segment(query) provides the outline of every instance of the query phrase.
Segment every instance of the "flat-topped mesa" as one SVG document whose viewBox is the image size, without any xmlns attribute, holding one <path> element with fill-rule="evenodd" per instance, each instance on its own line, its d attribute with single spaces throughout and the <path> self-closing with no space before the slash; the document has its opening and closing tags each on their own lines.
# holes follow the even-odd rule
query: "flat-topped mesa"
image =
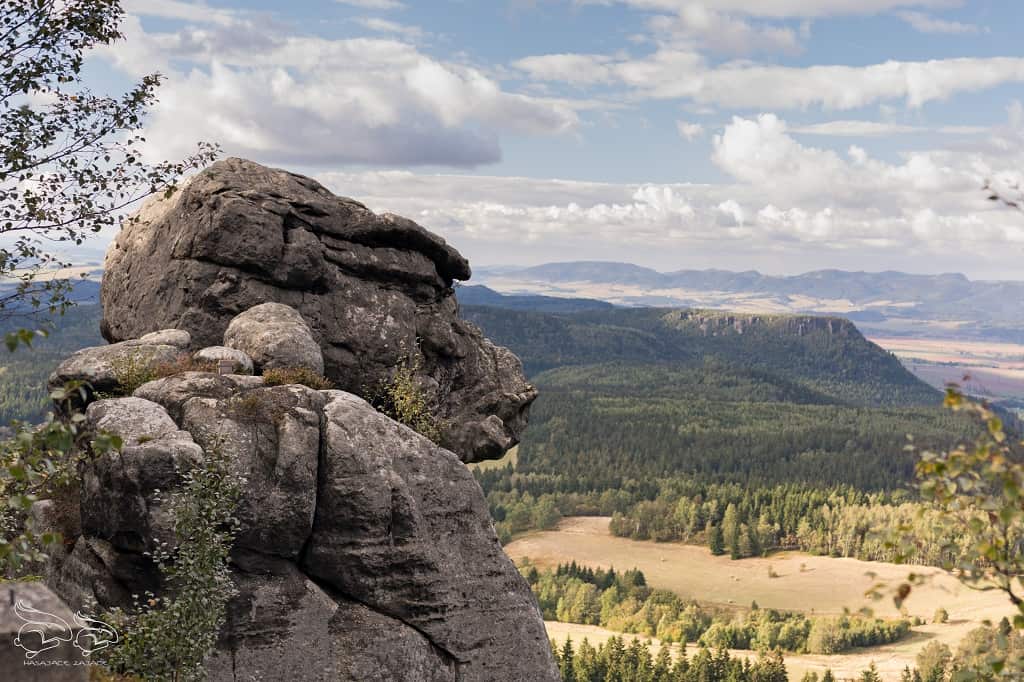
<svg viewBox="0 0 1024 682">
<path fill-rule="evenodd" d="M 444 240 L 410 220 L 390 214 L 377 215 L 359 202 L 336 196 L 313 179 L 232 157 L 211 165 L 170 197 L 152 199 L 123 229 L 107 253 L 101 295 L 104 313 L 101 330 L 108 341 L 118 342 L 170 327 L 190 332 L 193 349 L 219 344 L 232 317 L 263 302 L 281 303 L 295 308 L 309 325 L 323 354 L 325 374 L 341 389 L 367 397 L 404 366 L 414 368 L 438 418 L 446 425 L 441 443 L 467 461 L 497 458 L 518 442 L 536 392 L 524 379 L 520 363 L 512 353 L 489 342 L 478 329 L 460 319 L 452 282 L 470 278 L 469 263 Z"/>
</svg>

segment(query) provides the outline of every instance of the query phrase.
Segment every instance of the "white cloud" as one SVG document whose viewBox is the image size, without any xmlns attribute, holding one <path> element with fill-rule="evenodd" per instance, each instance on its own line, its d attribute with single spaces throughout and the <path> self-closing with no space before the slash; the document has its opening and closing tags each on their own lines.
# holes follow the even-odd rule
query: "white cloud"
<svg viewBox="0 0 1024 682">
<path fill-rule="evenodd" d="M 918 32 L 932 34 L 974 34 L 979 33 L 980 29 L 977 25 L 940 19 L 922 12 L 910 11 L 898 12 L 898 16 Z"/>
<path fill-rule="evenodd" d="M 691 41 L 714 52 L 738 55 L 744 55 L 759 52 L 779 52 L 791 54 L 799 52 L 801 48 L 795 31 L 789 27 L 766 25 L 755 25 L 743 19 L 713 10 L 698 2 L 692 2 L 682 6 L 676 15 L 657 15 L 649 21 L 651 29 L 663 40 Z"/>
<path fill-rule="evenodd" d="M 904 164 L 894 165 L 870 158 L 862 148 L 851 145 L 845 158 L 832 150 L 802 145 L 789 134 L 785 123 L 773 114 L 763 114 L 753 119 L 734 117 L 722 134 L 714 136 L 712 160 L 722 169 L 740 181 L 768 190 L 776 200 L 784 198 L 793 204 L 804 203 L 858 206 L 869 196 L 889 195 L 891 199 L 906 199 L 915 193 L 914 200 L 920 202 L 925 194 L 950 195 L 979 190 L 981 181 L 969 168 L 953 166 L 938 154 L 917 152 L 906 155 Z"/>
<path fill-rule="evenodd" d="M 290 34 L 249 19 L 245 14 L 229 14 L 226 26 L 221 20 L 164 33 L 146 32 L 136 17 L 128 16 L 123 27 L 128 39 L 98 52 L 132 75 L 160 70 L 167 76 L 147 127 L 150 154 L 162 158 L 178 157 L 200 139 L 222 143 L 227 152 L 276 163 L 302 164 L 353 163 L 476 165 L 499 161 L 501 133 L 558 134 L 575 128 L 579 116 L 568 101 L 510 92 L 477 68 L 432 57 L 401 40 L 361 38 L 331 40 L 319 37 Z"/>
<path fill-rule="evenodd" d="M 820 65 L 805 67 L 790 67 L 738 61 L 712 67 L 703 56 L 693 50 L 662 47 L 646 57 L 614 59 L 599 56 L 570 54 L 535 56 L 520 60 L 514 64 L 537 80 L 587 83 L 589 77 L 573 74 L 590 64 L 596 70 L 588 82 L 613 82 L 628 87 L 635 98 L 689 99 L 698 103 L 732 108 L 797 109 L 820 106 L 826 109 L 849 110 L 891 100 L 904 100 L 907 106 L 917 108 L 929 102 L 946 99 L 956 94 L 981 91 L 1001 84 L 1024 81 L 1024 58 L 1012 57 L 940 59 L 914 62 L 890 61 L 866 66 Z"/>
<path fill-rule="evenodd" d="M 796 133 L 812 135 L 844 137 L 877 137 L 910 134 L 921 134 L 980 135 L 991 133 L 991 129 L 978 126 L 915 126 L 885 122 L 862 120 L 835 120 L 801 126 L 791 129 Z"/>
<path fill-rule="evenodd" d="M 586 85 L 611 82 L 613 78 L 613 72 L 609 65 L 612 61 L 612 57 L 588 54 L 551 54 L 547 55 L 532 56 L 516 60 L 512 65 L 516 68 L 527 73 L 531 78 L 542 81 L 562 82 L 574 85 Z"/>
<path fill-rule="evenodd" d="M 697 123 L 688 122 L 681 120 L 677 120 L 676 123 L 677 129 L 681 137 L 689 141 L 691 141 L 703 135 L 704 129 L 702 125 Z"/>
<path fill-rule="evenodd" d="M 898 162 L 881 161 L 855 145 L 842 153 L 799 143 L 779 117 L 767 114 L 754 118 L 734 118 L 713 141 L 713 161 L 734 180 L 721 184 L 622 184 L 461 175 L 419 175 L 406 172 L 326 173 L 319 178 L 337 192 L 364 200 L 374 209 L 396 211 L 438 231 L 473 259 L 501 260 L 621 259 L 624 247 L 633 259 L 676 269 L 682 259 L 698 267 L 712 260 L 729 268 L 763 267 L 768 256 L 776 269 L 806 270 L 807 259 L 854 268 L 905 267 L 904 253 L 915 253 L 935 267 L 971 270 L 991 278 L 993 272 L 1012 272 L 1024 251 L 1024 215 L 986 201 L 981 183 L 997 169 L 1024 167 L 1024 144 L 1010 158 L 998 159 L 980 154 L 937 150 L 907 154 Z"/>
<path fill-rule="evenodd" d="M 379 10 L 392 10 L 403 9 L 407 6 L 404 3 L 397 0 L 334 0 L 341 4 L 352 6 L 364 9 Z"/>
</svg>

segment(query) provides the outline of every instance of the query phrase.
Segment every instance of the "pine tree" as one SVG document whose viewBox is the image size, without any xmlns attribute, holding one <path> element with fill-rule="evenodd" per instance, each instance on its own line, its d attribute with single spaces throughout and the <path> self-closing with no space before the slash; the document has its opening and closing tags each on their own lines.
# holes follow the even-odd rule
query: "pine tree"
<svg viewBox="0 0 1024 682">
<path fill-rule="evenodd" d="M 860 677 L 860 682 L 883 682 L 881 677 L 877 670 L 876 666 L 873 661 L 867 670 L 863 671 Z"/>
<path fill-rule="evenodd" d="M 706 529 L 706 533 L 708 541 L 709 548 L 712 554 L 718 556 L 724 554 L 724 540 L 721 528 L 709 522 Z"/>
<path fill-rule="evenodd" d="M 729 552 L 732 559 L 739 559 L 742 555 L 740 551 L 740 522 L 738 512 L 734 503 L 730 503 L 727 507 L 723 517 L 722 526 L 723 537 L 725 545 Z"/>
<path fill-rule="evenodd" d="M 672 663 L 668 645 L 663 644 L 660 649 L 655 660 L 652 676 L 653 682 L 671 682 L 671 673 Z"/>
<path fill-rule="evenodd" d="M 567 637 L 560 654 L 559 659 L 559 665 L 561 676 L 563 682 L 576 682 L 574 663 L 574 653 L 572 645 L 571 637 Z"/>
</svg>

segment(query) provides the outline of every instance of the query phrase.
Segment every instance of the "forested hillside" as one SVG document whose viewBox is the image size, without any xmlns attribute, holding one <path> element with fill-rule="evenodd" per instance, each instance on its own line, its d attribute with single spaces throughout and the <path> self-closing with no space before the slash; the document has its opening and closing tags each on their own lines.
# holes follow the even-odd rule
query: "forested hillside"
<svg viewBox="0 0 1024 682">
<path fill-rule="evenodd" d="M 0 325 L 0 335 L 20 328 L 43 329 L 50 331 L 48 338 L 37 337 L 30 350 L 20 346 L 14 353 L 4 348 L 0 352 L 0 425 L 5 426 L 15 419 L 32 422 L 41 421 L 51 405 L 46 387 L 47 378 L 59 362 L 78 349 L 104 343 L 99 331 L 101 308 L 97 305 L 81 305 L 71 308 L 62 316 L 55 318 L 18 316 Z"/>
<path fill-rule="evenodd" d="M 882 558 L 885 549 L 870 546 L 855 519 L 869 513 L 895 519 L 914 510 L 899 506 L 906 496 L 864 496 L 864 492 L 897 490 L 911 481 L 914 456 L 905 450 L 909 433 L 918 447 L 943 447 L 972 433 L 966 419 L 940 408 L 941 395 L 912 376 L 894 356 L 870 342 L 847 319 L 798 316 L 752 316 L 707 311 L 621 308 L 560 314 L 469 306 L 462 311 L 493 339 L 518 353 L 540 392 L 514 466 L 478 473 L 503 536 L 553 524 L 563 514 L 617 515 L 612 532 L 635 537 L 708 543 L 727 520 L 724 512 L 739 499 L 766 502 L 738 507 L 733 516 L 736 528 L 721 549 L 743 557 L 778 545 L 868 558 Z M 929 549 L 922 561 L 938 561 L 939 551 Z"/>
<path fill-rule="evenodd" d="M 759 375 L 759 382 L 801 386 L 819 395 L 809 402 L 832 402 L 851 405 L 886 406 L 935 405 L 939 393 L 911 375 L 896 357 L 865 339 L 852 323 L 844 319 L 803 316 L 739 315 L 715 311 L 624 308 L 564 314 L 512 310 L 488 306 L 463 306 L 463 315 L 480 326 L 494 342 L 511 347 L 521 358 L 529 376 L 557 367 L 614 362 L 636 365 L 654 364 L 699 369 L 714 365 L 712 375 L 721 370 Z"/>
</svg>

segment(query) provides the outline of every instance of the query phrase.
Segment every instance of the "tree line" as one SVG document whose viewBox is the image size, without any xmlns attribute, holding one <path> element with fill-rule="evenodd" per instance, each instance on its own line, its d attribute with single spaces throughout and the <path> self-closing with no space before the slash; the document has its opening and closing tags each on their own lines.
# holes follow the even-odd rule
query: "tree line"
<svg viewBox="0 0 1024 682">
<path fill-rule="evenodd" d="M 614 631 L 655 637 L 665 643 L 697 643 L 710 649 L 746 649 L 758 651 L 782 650 L 792 652 L 831 655 L 854 649 L 899 641 L 909 633 L 910 623 L 905 620 L 886 620 L 858 615 L 826 616 L 807 616 L 801 613 L 758 608 L 755 604 L 747 610 L 705 607 L 692 600 L 684 600 L 671 591 L 650 589 L 642 572 L 636 569 L 620 572 L 580 566 L 574 562 L 543 571 L 526 561 L 519 567 L 535 595 L 546 620 L 601 626 Z"/>
</svg>

